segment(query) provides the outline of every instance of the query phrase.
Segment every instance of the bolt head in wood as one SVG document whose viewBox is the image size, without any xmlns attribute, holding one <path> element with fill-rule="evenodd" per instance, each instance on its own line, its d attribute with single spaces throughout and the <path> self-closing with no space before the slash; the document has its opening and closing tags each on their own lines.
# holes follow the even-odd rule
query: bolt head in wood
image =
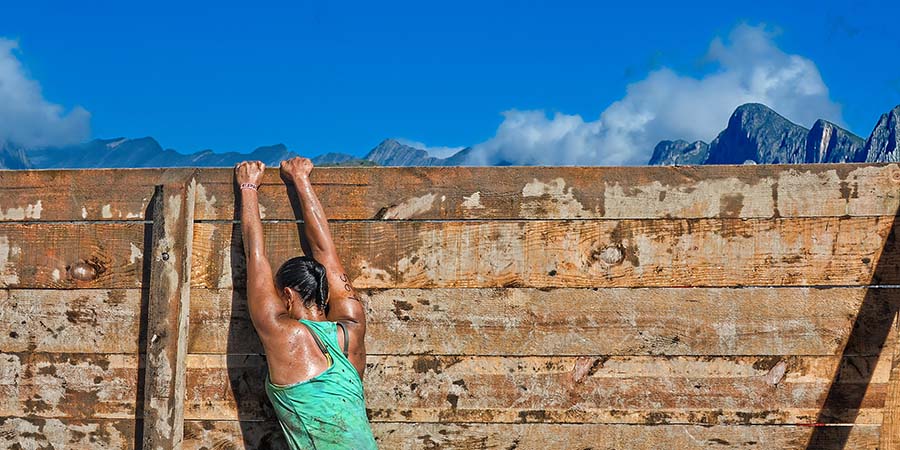
<svg viewBox="0 0 900 450">
<path fill-rule="evenodd" d="M 80 281 L 91 281 L 97 278 L 97 272 L 96 268 L 87 262 L 81 261 L 69 267 L 69 276 L 74 279 Z"/>
<path fill-rule="evenodd" d="M 170 257 L 168 253 L 167 252 L 163 252 L 161 256 L 164 261 L 168 261 Z"/>
</svg>

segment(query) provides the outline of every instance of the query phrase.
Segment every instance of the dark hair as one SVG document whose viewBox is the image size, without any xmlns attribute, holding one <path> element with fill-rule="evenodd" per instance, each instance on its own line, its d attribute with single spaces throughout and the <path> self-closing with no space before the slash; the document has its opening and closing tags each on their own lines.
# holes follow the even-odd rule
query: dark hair
<svg viewBox="0 0 900 450">
<path fill-rule="evenodd" d="M 280 292 L 285 286 L 293 289 L 303 298 L 305 307 L 310 308 L 314 304 L 325 312 L 328 296 L 328 285 L 325 268 L 313 258 L 305 256 L 291 258 L 278 269 L 275 278 L 276 286 Z"/>
</svg>

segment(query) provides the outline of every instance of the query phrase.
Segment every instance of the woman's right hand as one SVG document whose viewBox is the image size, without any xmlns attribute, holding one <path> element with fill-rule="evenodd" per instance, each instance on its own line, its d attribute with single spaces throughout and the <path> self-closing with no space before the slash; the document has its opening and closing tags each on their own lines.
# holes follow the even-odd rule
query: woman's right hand
<svg viewBox="0 0 900 450">
<path fill-rule="evenodd" d="M 290 180 L 308 178 L 309 175 L 314 167 L 313 163 L 310 159 L 301 157 L 295 157 L 288 160 L 282 161 L 280 167 L 282 178 Z"/>
<path fill-rule="evenodd" d="M 265 164 L 260 161 L 245 161 L 237 164 L 235 167 L 235 178 L 238 185 L 245 183 L 250 183 L 259 186 L 261 183 L 265 168 Z"/>
</svg>

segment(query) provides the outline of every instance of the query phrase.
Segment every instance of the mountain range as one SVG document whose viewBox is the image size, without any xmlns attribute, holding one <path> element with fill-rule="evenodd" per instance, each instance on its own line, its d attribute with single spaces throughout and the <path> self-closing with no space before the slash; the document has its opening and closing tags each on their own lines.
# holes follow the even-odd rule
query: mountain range
<svg viewBox="0 0 900 450">
<path fill-rule="evenodd" d="M 739 106 L 731 116 L 725 129 L 711 142 L 676 140 L 665 140 L 656 145 L 648 164 L 655 165 L 732 164 L 756 163 L 767 164 L 867 162 L 900 162 L 898 142 L 900 135 L 900 105 L 882 115 L 867 139 L 863 139 L 833 123 L 820 119 L 809 129 L 791 122 L 763 104 L 750 103 Z M 260 160 L 273 167 L 281 161 L 299 155 L 282 144 L 260 147 L 249 153 L 230 152 L 218 153 L 208 150 L 187 154 L 164 148 L 152 137 L 136 138 L 97 139 L 85 143 L 60 147 L 28 149 L 9 143 L 0 144 L 0 169 L 117 168 L 200 166 L 205 167 L 230 167 L 243 160 Z M 432 157 L 426 150 L 408 145 L 394 139 L 385 139 L 361 158 L 346 153 L 328 153 L 312 158 L 315 164 L 321 166 L 448 166 L 465 165 L 473 147 L 467 147 L 446 158 Z"/>
<path fill-rule="evenodd" d="M 689 143 L 683 140 L 663 141 L 655 146 L 649 165 L 732 164 L 754 163 L 765 164 L 873 162 L 889 162 L 900 161 L 900 149 L 897 144 L 900 133 L 900 105 L 881 116 L 869 137 L 865 140 L 833 123 L 820 119 L 809 129 L 791 122 L 763 104 L 750 103 L 738 107 L 730 117 L 727 127 L 710 143 L 699 141 Z"/>
</svg>

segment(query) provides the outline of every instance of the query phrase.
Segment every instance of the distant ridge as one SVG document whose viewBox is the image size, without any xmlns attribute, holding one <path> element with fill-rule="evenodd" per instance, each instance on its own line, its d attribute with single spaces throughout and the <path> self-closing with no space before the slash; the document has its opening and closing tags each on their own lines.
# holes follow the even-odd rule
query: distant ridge
<svg viewBox="0 0 900 450">
<path fill-rule="evenodd" d="M 793 123 L 764 104 L 748 103 L 738 107 L 730 117 L 727 126 L 712 142 L 676 140 L 663 140 L 655 146 L 648 164 L 655 165 L 743 164 L 747 163 L 770 164 L 871 162 L 900 162 L 900 105 L 882 115 L 867 139 L 863 139 L 833 123 L 820 119 L 809 129 Z M 188 155 L 164 148 L 152 137 L 130 139 L 129 138 L 97 139 L 85 143 L 60 147 L 26 149 L 11 143 L 0 143 L 0 169 L 123 168 L 162 167 L 231 167 L 242 160 L 260 160 L 270 166 L 277 166 L 281 161 L 299 155 L 282 144 L 259 147 L 248 153 L 231 152 L 219 153 L 206 149 Z M 312 158 L 315 164 L 321 166 L 448 166 L 467 165 L 474 148 L 467 147 L 446 158 L 431 156 L 427 150 L 406 144 L 396 139 L 385 139 L 360 158 L 347 153 L 327 153 Z M 510 161 L 501 161 L 495 165 L 511 165 Z"/>
<path fill-rule="evenodd" d="M 878 162 L 900 161 L 900 152 L 897 141 L 900 134 L 900 105 L 882 115 L 868 139 L 864 140 L 850 132 L 830 122 L 820 119 L 809 130 L 786 119 L 765 105 L 752 103 L 739 106 L 730 118 L 727 127 L 709 144 L 705 158 L 701 150 L 706 144 L 700 140 L 688 146 L 685 141 L 663 141 L 658 144 L 648 164 L 654 165 L 689 164 L 739 164 L 751 162 L 761 164 Z"/>
</svg>

